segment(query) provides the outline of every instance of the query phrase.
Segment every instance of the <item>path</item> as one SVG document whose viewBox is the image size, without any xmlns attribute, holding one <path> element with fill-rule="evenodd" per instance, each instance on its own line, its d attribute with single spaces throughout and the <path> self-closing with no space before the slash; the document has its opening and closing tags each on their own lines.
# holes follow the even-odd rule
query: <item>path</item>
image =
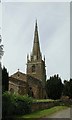
<svg viewBox="0 0 72 120">
<path fill-rule="evenodd" d="M 68 108 L 63 110 L 62 110 L 53 114 L 50 116 L 44 117 L 47 118 L 70 118 L 70 114 L 72 114 L 70 112 L 70 108 Z"/>
</svg>

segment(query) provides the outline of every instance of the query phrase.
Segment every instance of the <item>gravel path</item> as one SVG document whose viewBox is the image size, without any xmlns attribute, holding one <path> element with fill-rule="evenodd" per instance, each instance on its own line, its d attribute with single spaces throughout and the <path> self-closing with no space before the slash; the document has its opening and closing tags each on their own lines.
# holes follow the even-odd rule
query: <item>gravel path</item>
<svg viewBox="0 0 72 120">
<path fill-rule="evenodd" d="M 55 113 L 50 116 L 44 117 L 47 118 L 70 118 L 70 108 L 69 108 L 62 110 Z"/>
</svg>

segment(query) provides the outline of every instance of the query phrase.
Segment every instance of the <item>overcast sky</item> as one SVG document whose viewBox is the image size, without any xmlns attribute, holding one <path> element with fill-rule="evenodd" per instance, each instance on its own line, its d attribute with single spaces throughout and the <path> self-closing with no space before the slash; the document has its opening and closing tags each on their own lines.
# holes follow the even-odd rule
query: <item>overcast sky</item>
<svg viewBox="0 0 72 120">
<path fill-rule="evenodd" d="M 39 36 L 40 46 L 42 53 L 43 57 L 45 54 L 46 60 L 46 70 L 47 78 L 48 78 L 53 75 L 58 73 L 62 80 L 65 79 L 69 79 L 70 77 L 70 3 L 66 2 L 67 3 L 58 3 L 54 2 L 48 3 L 23 3 L 25 2 L 9 3 L 8 2 L 2 4 L 2 42 L 4 45 L 4 55 L 2 61 L 3 61 L 3 65 L 6 66 L 9 72 L 9 76 L 10 75 L 17 71 L 18 67 L 20 70 L 20 71 L 25 73 L 26 69 L 26 57 L 29 52 L 29 54 L 31 53 L 33 44 L 34 36 L 35 21 L 37 18 L 38 24 L 38 28 Z"/>
</svg>

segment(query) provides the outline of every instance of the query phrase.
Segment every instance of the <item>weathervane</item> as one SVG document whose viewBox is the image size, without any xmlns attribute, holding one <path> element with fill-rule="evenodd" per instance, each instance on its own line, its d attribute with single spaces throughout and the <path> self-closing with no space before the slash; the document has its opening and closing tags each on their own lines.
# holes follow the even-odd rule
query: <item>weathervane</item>
<svg viewBox="0 0 72 120">
<path fill-rule="evenodd" d="M 19 73 L 19 68 L 18 71 Z"/>
</svg>

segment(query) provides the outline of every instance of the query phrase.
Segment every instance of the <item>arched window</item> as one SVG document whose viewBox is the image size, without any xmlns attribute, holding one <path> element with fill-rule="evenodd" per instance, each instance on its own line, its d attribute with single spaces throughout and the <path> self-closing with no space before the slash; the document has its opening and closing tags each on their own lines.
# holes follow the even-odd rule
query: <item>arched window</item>
<svg viewBox="0 0 72 120">
<path fill-rule="evenodd" d="M 10 91 L 13 95 L 14 92 L 14 89 L 12 88 L 11 87 Z"/>
<path fill-rule="evenodd" d="M 29 87 L 28 95 L 31 97 L 35 97 L 34 96 L 33 92 L 32 87 Z"/>
<path fill-rule="evenodd" d="M 35 72 L 35 65 L 33 65 L 32 68 L 32 72 Z"/>
</svg>

